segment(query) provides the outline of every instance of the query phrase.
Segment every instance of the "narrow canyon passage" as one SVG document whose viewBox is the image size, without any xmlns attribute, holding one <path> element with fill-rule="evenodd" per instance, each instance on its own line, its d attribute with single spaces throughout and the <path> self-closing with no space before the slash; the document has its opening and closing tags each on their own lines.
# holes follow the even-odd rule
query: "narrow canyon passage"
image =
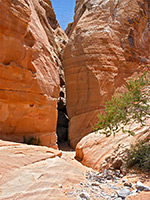
<svg viewBox="0 0 150 200">
<path fill-rule="evenodd" d="M 125 200 L 148 200 L 150 195 L 150 174 L 142 168 L 142 173 L 134 169 L 129 170 L 126 166 L 126 159 L 132 144 L 136 144 L 139 140 L 146 141 L 146 146 L 150 145 L 150 118 L 146 120 L 144 127 L 139 123 L 132 123 L 135 136 L 133 137 L 121 130 L 116 136 L 107 137 L 94 131 L 92 127 L 97 121 L 97 115 L 102 112 L 107 101 L 117 92 L 121 95 L 125 90 L 125 86 L 129 80 L 136 77 L 145 70 L 150 72 L 150 0 L 50 0 L 0 0 L 0 200 Z M 149 164 L 149 153 L 145 160 Z M 135 105 L 140 105 L 139 101 L 135 101 Z M 64 21 L 59 23 L 58 19 Z M 150 88 L 148 84 L 146 89 Z"/>
<path fill-rule="evenodd" d="M 58 145 L 67 141 L 69 142 L 68 139 L 68 128 L 69 120 L 66 107 L 66 94 L 65 81 L 63 81 L 60 79 L 61 80 L 60 83 L 60 95 L 58 99 L 57 107 L 58 113 L 57 126 L 56 133 L 58 138 L 57 141 Z"/>
</svg>

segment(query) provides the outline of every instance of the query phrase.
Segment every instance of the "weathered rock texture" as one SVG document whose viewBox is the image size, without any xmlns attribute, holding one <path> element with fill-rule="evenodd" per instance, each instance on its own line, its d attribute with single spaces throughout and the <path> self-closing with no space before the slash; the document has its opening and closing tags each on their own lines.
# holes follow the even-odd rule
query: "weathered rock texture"
<svg viewBox="0 0 150 200">
<path fill-rule="evenodd" d="M 1 0 L 0 3 L 0 138 L 17 141 L 22 141 L 24 135 L 28 137 L 31 135 L 41 139 L 41 144 L 56 148 L 56 138 L 57 108 L 57 101 L 59 94 L 60 83 L 59 76 L 62 72 L 60 58 L 61 51 L 67 41 L 67 37 L 59 26 L 50 1 L 48 0 L 36 0 L 32 1 L 28 0 Z"/>
<path fill-rule="evenodd" d="M 125 83 L 126 79 L 132 76 L 138 70 L 138 66 L 143 66 L 150 62 L 150 0 L 120 0 L 76 0 L 75 19 L 71 29 L 68 33 L 70 37 L 70 41 L 65 49 L 64 56 L 64 64 L 66 81 L 67 97 L 67 109 L 70 120 L 69 127 L 69 139 L 73 148 L 82 137 L 91 132 L 91 124 L 95 123 L 97 119 L 97 114 L 102 111 L 105 103 L 113 94 L 115 88 L 121 89 L 121 86 Z"/>
<path fill-rule="evenodd" d="M 97 132 L 96 134 L 95 132 L 88 135 L 81 139 L 81 141 L 77 144 L 76 149 L 76 157 L 82 164 L 97 170 L 101 170 L 105 168 L 113 167 L 117 169 L 121 168 L 122 167 L 124 156 L 126 156 L 131 144 L 135 144 L 138 140 L 150 140 L 150 119 L 148 119 L 146 123 L 146 126 L 142 127 L 138 124 L 133 124 L 131 128 L 135 133 L 135 136 L 130 136 L 126 133 L 124 133 L 121 131 L 114 136 L 106 137 L 105 135 L 101 135 Z"/>
<path fill-rule="evenodd" d="M 83 171 L 77 167 L 61 158 L 60 158 L 62 153 L 59 151 L 51 148 L 45 147 L 30 146 L 28 145 L 9 142 L 5 142 L 0 139 L 0 199 L 3 200 L 29 200 L 27 199 L 38 200 L 44 199 L 51 200 L 65 200 L 71 198 L 66 198 L 65 193 L 65 189 L 73 184 L 78 184 L 84 180 Z M 62 184 L 62 188 L 58 186 Z"/>
</svg>

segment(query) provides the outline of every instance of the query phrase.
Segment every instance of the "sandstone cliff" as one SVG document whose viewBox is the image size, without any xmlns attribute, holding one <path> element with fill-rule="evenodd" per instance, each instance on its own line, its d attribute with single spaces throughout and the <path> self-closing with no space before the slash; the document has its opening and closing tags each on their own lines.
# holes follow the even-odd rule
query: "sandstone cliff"
<svg viewBox="0 0 150 200">
<path fill-rule="evenodd" d="M 70 118 L 69 129 L 69 139 L 73 148 L 76 145 L 82 137 L 91 132 L 91 125 L 96 122 L 98 113 L 103 110 L 105 102 L 110 99 L 114 92 L 115 87 L 121 90 L 121 87 L 129 77 L 130 77 L 137 71 L 139 66 L 144 66 L 150 62 L 150 1 L 146 0 L 120 0 L 77 0 L 76 4 L 74 22 L 71 26 L 71 30 L 66 30 L 70 37 L 70 41 L 65 49 L 64 56 L 64 65 L 66 81 L 67 99 L 67 110 Z"/>
<path fill-rule="evenodd" d="M 32 1 L 28 0 L 1 0 L 0 3 L 0 138 L 10 140 L 19 141 L 23 141 L 23 136 L 29 137 L 32 136 L 40 138 L 41 144 L 56 148 L 56 134 L 57 112 L 57 100 L 59 95 L 60 85 L 59 74 L 62 73 L 60 57 L 62 49 L 67 41 L 67 37 L 59 26 L 50 1 L 48 0 L 36 0 Z"/>
</svg>

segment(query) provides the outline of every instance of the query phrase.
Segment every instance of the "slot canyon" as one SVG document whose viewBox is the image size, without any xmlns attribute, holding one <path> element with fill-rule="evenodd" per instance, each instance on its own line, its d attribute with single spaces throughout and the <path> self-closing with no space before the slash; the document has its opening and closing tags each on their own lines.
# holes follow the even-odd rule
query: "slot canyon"
<svg viewBox="0 0 150 200">
<path fill-rule="evenodd" d="M 107 137 L 94 131 L 93 126 L 97 121 L 99 113 L 104 113 L 106 102 L 110 100 L 116 92 L 120 93 L 124 92 L 126 83 L 145 71 L 148 75 L 150 68 L 150 0 L 76 0 L 74 11 L 74 21 L 69 23 L 65 31 L 60 26 L 53 8 L 53 3 L 49 0 L 0 0 L 0 153 L 0 200 L 60 200 L 79 199 L 83 200 L 106 199 L 119 200 L 123 199 L 130 200 L 134 198 L 148 200 L 150 193 L 150 178 L 148 172 L 136 173 L 131 177 L 132 172 L 123 168 L 123 157 L 129 149 L 131 144 L 135 144 L 139 140 L 147 141 L 150 146 L 150 119 L 147 118 L 144 126 L 138 123 L 132 124 L 136 136 L 130 136 L 126 133 L 121 131 L 115 136 Z M 127 181 L 132 182 L 133 187 L 122 185 Z M 109 188 L 110 184 L 115 184 L 116 190 Z M 121 173 L 118 177 L 116 172 Z M 149 94 L 149 83 L 147 88 Z M 148 185 L 142 187 L 140 184 Z"/>
</svg>

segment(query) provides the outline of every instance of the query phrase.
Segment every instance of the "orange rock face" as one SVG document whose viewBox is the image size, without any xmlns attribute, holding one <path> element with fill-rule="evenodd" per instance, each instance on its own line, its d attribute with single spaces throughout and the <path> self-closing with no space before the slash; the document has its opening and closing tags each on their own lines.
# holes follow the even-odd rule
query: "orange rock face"
<svg viewBox="0 0 150 200">
<path fill-rule="evenodd" d="M 130 136 L 126 133 L 122 133 L 122 131 L 121 131 L 114 136 L 107 137 L 104 135 L 99 134 L 98 132 L 96 133 L 94 132 L 88 135 L 81 139 L 81 141 L 77 144 L 76 149 L 76 157 L 82 164 L 97 170 L 101 170 L 105 168 L 110 167 L 109 164 L 111 164 L 114 162 L 109 163 L 110 158 L 112 158 L 115 163 L 116 158 L 117 159 L 122 159 L 122 156 L 126 154 L 123 153 L 128 149 L 129 149 L 131 144 L 135 144 L 138 140 L 142 140 L 150 138 L 150 120 L 147 120 L 146 125 L 147 126 L 142 127 L 141 128 L 139 124 L 133 124 L 131 129 L 135 132 L 135 136 Z"/>
<path fill-rule="evenodd" d="M 59 57 L 63 46 L 67 38 L 59 26 L 50 1 L 48 0 L 36 0 L 32 1 L 20 0 L 13 1 L 9 0 L 2 0 L 0 3 L 0 138 L 17 141 L 22 141 L 24 136 L 28 137 L 33 136 L 40 138 L 42 146 L 43 145 L 51 146 L 56 148 L 56 138 L 57 108 L 56 110 L 57 99 L 59 95 L 59 71 L 58 66 L 60 66 L 60 62 Z"/>
<path fill-rule="evenodd" d="M 128 78 L 138 71 L 138 66 L 144 66 L 150 62 L 150 2 L 145 0 L 135 1 L 137 0 L 124 0 L 120 1 L 108 0 L 82 0 L 76 2 L 76 7 L 75 20 L 69 31 L 70 41 L 65 49 L 64 56 L 64 65 L 66 81 L 67 99 L 67 110 L 70 118 L 69 129 L 69 138 L 72 147 L 75 147 L 81 138 L 92 131 L 91 124 L 95 124 L 99 112 L 103 110 L 105 102 L 110 99 L 114 92 L 115 88 L 120 88 Z"/>
</svg>

